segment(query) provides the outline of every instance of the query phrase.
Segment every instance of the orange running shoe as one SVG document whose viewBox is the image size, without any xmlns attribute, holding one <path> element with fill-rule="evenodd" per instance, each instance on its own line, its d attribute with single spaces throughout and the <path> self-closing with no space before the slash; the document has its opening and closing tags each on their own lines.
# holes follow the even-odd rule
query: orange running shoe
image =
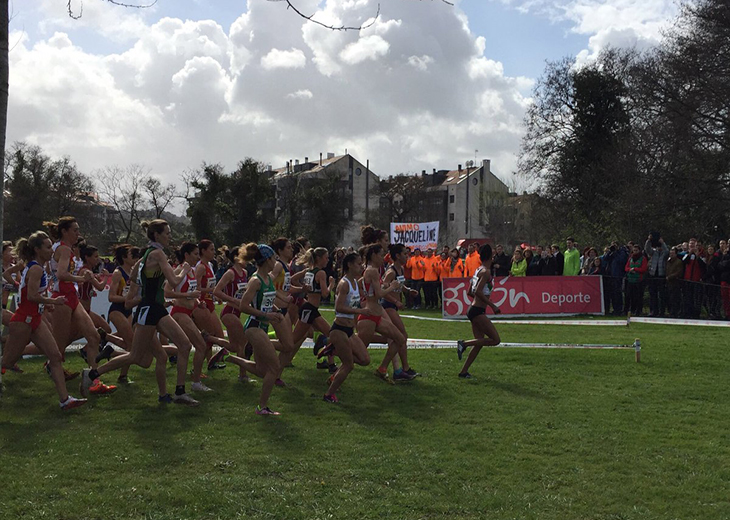
<svg viewBox="0 0 730 520">
<path fill-rule="evenodd" d="M 117 390 L 117 387 L 114 385 L 106 385 L 98 379 L 95 379 L 92 385 L 89 389 L 89 393 L 97 395 L 105 395 L 110 394 Z"/>
</svg>

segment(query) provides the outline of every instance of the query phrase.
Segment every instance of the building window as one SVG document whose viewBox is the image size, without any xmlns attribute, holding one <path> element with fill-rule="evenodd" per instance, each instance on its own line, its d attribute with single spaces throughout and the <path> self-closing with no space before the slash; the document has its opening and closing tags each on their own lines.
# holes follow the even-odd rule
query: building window
<svg viewBox="0 0 730 520">
<path fill-rule="evenodd" d="M 449 203 L 454 203 L 455 201 L 455 197 L 454 195 L 450 195 L 449 198 Z"/>
<path fill-rule="evenodd" d="M 454 213 L 449 213 L 449 221 L 454 221 Z"/>
</svg>

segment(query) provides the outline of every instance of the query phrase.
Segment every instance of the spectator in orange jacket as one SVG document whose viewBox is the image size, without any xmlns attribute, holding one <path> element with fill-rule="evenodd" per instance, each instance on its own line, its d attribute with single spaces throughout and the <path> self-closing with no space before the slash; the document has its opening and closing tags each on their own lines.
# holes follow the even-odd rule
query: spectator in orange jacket
<svg viewBox="0 0 730 520">
<path fill-rule="evenodd" d="M 437 299 L 437 287 L 439 279 L 441 260 L 440 256 L 435 256 L 433 249 L 429 248 L 426 253 L 426 256 L 424 260 L 425 265 L 424 280 L 424 286 L 425 308 L 427 309 L 436 308 L 438 302 Z"/>
<path fill-rule="evenodd" d="M 455 248 L 450 251 L 450 257 L 443 262 L 442 267 L 442 274 L 441 279 L 452 278 L 461 278 L 466 276 L 466 269 L 462 260 L 459 256 L 459 250 Z"/>
<path fill-rule="evenodd" d="M 465 277 L 472 277 L 476 271 L 482 264 L 479 255 L 478 248 L 476 243 L 471 243 L 468 247 L 468 254 L 465 261 Z"/>
<path fill-rule="evenodd" d="M 414 309 L 419 309 L 421 305 L 421 289 L 424 283 L 425 266 L 425 259 L 422 255 L 420 248 L 415 248 L 413 256 L 410 257 L 406 266 L 411 269 L 412 283 L 412 288 L 418 293 L 415 298 Z"/>
</svg>

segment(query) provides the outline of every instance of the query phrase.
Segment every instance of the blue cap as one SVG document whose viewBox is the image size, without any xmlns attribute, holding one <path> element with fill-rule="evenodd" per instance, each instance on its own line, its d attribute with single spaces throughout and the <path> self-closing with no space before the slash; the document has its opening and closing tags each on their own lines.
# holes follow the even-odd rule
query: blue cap
<svg viewBox="0 0 730 520">
<path fill-rule="evenodd" d="M 275 252 L 274 251 L 269 245 L 263 244 L 258 244 L 259 252 L 260 254 L 263 258 L 265 260 L 275 256 Z"/>
</svg>

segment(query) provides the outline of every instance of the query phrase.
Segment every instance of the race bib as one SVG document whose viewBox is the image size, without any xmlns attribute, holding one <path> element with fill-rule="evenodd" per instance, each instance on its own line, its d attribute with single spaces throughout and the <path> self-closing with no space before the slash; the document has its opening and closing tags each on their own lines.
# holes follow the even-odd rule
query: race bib
<svg viewBox="0 0 730 520">
<path fill-rule="evenodd" d="M 402 285 L 404 285 L 406 280 L 405 277 L 406 276 L 400 275 L 396 277 L 396 280 Z"/>
<path fill-rule="evenodd" d="M 470 286 L 471 293 L 475 293 L 479 280 L 479 272 L 478 272 L 473 275 Z"/>
<path fill-rule="evenodd" d="M 234 295 L 234 298 L 241 300 L 247 288 L 247 283 L 239 283 L 238 282 L 236 291 Z"/>
<path fill-rule="evenodd" d="M 39 314 L 43 314 L 45 308 L 45 304 L 39 304 L 38 306 L 38 310 Z"/>
<path fill-rule="evenodd" d="M 283 285 L 282 290 L 287 293 L 290 291 L 291 287 L 291 274 L 287 271 L 284 276 L 284 281 Z"/>
<path fill-rule="evenodd" d="M 273 308 L 276 295 L 275 291 L 264 292 L 263 296 L 260 310 L 265 313 L 271 312 Z"/>
<path fill-rule="evenodd" d="M 125 299 L 129 292 L 129 286 L 126 286 L 123 288 L 122 295 Z"/>
<path fill-rule="evenodd" d="M 207 284 L 207 288 L 210 289 L 214 289 L 216 285 L 217 282 L 215 278 L 213 277 L 212 277 L 208 279 Z"/>
<path fill-rule="evenodd" d="M 360 301 L 360 295 L 358 294 L 352 294 L 350 298 L 349 306 L 352 308 L 361 308 Z"/>
<path fill-rule="evenodd" d="M 193 279 L 190 279 L 188 283 L 188 291 L 186 292 L 192 292 L 197 290 L 197 280 Z"/>
<path fill-rule="evenodd" d="M 312 272 L 307 272 L 304 276 L 304 283 L 306 286 L 313 287 L 313 283 L 315 276 L 316 275 Z"/>
</svg>

